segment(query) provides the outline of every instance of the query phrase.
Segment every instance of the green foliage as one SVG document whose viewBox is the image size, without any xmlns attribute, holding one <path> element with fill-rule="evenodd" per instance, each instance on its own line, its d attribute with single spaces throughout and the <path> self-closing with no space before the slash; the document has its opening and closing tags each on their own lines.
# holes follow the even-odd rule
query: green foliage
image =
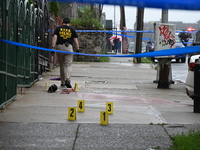
<svg viewBox="0 0 200 150">
<path fill-rule="evenodd" d="M 33 4 L 33 0 L 29 0 L 29 3 L 32 4 Z"/>
<path fill-rule="evenodd" d="M 148 58 L 144 57 L 142 58 L 141 59 L 141 63 L 152 63 L 150 64 L 154 63 Z"/>
<path fill-rule="evenodd" d="M 54 13 L 57 18 L 59 14 L 59 6 L 58 2 L 50 2 L 50 4 L 49 9 L 50 13 Z"/>
<path fill-rule="evenodd" d="M 71 3 L 67 3 L 69 2 L 60 1 L 62 2 L 58 2 L 59 6 L 59 16 L 64 19 L 65 17 L 69 17 L 70 12 L 68 11 L 72 8 L 70 8 L 70 4 L 73 4 Z"/>
<path fill-rule="evenodd" d="M 183 134 L 179 135 L 175 135 L 177 136 L 173 137 L 172 142 L 173 140 L 173 145 L 171 146 L 169 150 L 199 150 L 200 148 L 200 131 L 197 132 L 191 131 L 188 134 L 188 135 Z"/>
<path fill-rule="evenodd" d="M 93 16 L 93 14 L 90 9 L 86 7 L 84 10 L 78 10 L 78 18 L 76 19 L 72 18 L 71 21 L 71 25 L 74 26 L 80 26 L 84 29 L 92 29 L 99 30 L 103 29 L 103 27 L 101 23 Z"/>
<path fill-rule="evenodd" d="M 110 60 L 110 58 L 108 57 L 100 57 L 99 60 L 99 62 L 109 62 Z M 100 53 L 103 54 L 105 54 L 105 52 Z"/>
<path fill-rule="evenodd" d="M 100 57 L 99 60 L 99 62 L 109 62 L 110 60 L 110 58 L 108 57 Z"/>
</svg>

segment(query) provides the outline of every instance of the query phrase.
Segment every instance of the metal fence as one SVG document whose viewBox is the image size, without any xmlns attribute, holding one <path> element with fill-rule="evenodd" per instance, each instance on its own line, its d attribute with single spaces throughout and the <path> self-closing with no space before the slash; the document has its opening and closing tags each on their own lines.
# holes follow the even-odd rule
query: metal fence
<svg viewBox="0 0 200 150">
<path fill-rule="evenodd" d="M 37 0 L 34 4 L 30 4 L 28 0 L 0 0 L 0 39 L 4 39 L 18 42 L 26 44 L 44 47 L 49 48 L 49 35 L 48 37 L 49 22 L 48 7 L 47 0 Z M 7 44 L 0 42 L 0 98 L 0 105 L 1 109 L 6 103 L 15 98 L 17 94 L 17 87 L 30 87 L 44 72 L 48 71 L 50 66 L 49 59 L 49 52 L 45 51 L 36 50 L 24 47 L 19 47 Z"/>
</svg>

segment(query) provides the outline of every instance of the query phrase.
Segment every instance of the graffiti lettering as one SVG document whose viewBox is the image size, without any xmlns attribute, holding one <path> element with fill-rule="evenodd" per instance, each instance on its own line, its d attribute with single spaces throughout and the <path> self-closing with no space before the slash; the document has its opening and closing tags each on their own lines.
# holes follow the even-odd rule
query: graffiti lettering
<svg viewBox="0 0 200 150">
<path fill-rule="evenodd" d="M 162 40 L 160 44 L 163 46 L 170 44 L 168 45 L 174 45 L 175 44 L 173 40 L 171 39 L 167 40 Z"/>
<path fill-rule="evenodd" d="M 169 43 L 171 49 L 175 43 L 175 36 L 171 33 L 173 32 L 169 30 L 168 26 L 164 25 L 163 25 L 159 27 L 160 32 L 160 36 L 162 36 L 163 34 L 164 40 L 162 40 L 162 46 L 168 45 Z"/>
</svg>

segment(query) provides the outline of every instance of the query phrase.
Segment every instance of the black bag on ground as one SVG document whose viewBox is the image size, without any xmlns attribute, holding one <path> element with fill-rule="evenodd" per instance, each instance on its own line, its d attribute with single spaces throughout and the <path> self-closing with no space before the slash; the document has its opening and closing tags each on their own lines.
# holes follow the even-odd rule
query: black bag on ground
<svg viewBox="0 0 200 150">
<path fill-rule="evenodd" d="M 50 86 L 48 90 L 49 93 L 53 93 L 54 92 L 58 89 L 56 85 L 54 84 Z"/>
</svg>

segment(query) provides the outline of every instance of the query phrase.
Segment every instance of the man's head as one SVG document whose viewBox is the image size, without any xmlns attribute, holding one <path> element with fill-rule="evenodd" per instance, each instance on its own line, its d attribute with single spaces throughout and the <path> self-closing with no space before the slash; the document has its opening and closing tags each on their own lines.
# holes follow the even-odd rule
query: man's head
<svg viewBox="0 0 200 150">
<path fill-rule="evenodd" d="M 70 23 L 70 19 L 68 18 L 64 18 L 63 21 L 63 23 L 68 24 Z"/>
</svg>

